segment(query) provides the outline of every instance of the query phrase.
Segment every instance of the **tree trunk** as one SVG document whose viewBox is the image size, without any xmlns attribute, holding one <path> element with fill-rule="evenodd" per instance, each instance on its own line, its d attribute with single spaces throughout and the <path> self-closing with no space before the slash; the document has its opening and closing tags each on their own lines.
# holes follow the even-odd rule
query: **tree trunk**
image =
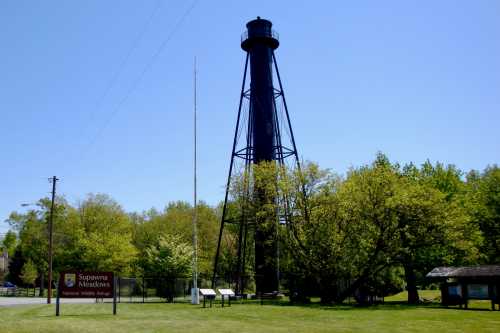
<svg viewBox="0 0 500 333">
<path fill-rule="evenodd" d="M 347 298 L 353 294 L 366 280 L 368 274 L 364 274 L 361 276 L 349 285 L 349 287 L 344 290 L 336 297 L 335 302 L 336 303 L 340 304 L 341 303 Z"/>
<path fill-rule="evenodd" d="M 383 240 L 382 238 L 379 238 L 375 249 L 367 262 L 363 272 L 357 279 L 352 282 L 348 288 L 340 293 L 335 299 L 335 303 L 342 303 L 346 298 L 350 296 L 366 281 L 369 276 L 373 276 L 383 269 L 389 265 L 386 263 L 381 265 L 377 267 L 377 264 L 379 264 L 376 259 L 382 248 Z"/>
<path fill-rule="evenodd" d="M 39 296 L 42 297 L 43 297 L 44 291 L 44 282 L 45 284 L 44 278 L 44 274 L 45 274 L 43 271 L 40 275 L 40 285 Z"/>
<path fill-rule="evenodd" d="M 320 302 L 325 305 L 334 303 L 338 295 L 336 286 L 334 282 L 334 278 L 333 277 L 329 278 L 331 279 L 325 278 L 320 279 L 319 283 L 320 287 Z"/>
<path fill-rule="evenodd" d="M 414 269 L 411 264 L 406 264 L 404 265 L 406 284 L 407 284 L 408 298 L 408 304 L 418 304 L 419 302 L 419 298 L 418 291 L 416 283 L 416 277 Z"/>
</svg>

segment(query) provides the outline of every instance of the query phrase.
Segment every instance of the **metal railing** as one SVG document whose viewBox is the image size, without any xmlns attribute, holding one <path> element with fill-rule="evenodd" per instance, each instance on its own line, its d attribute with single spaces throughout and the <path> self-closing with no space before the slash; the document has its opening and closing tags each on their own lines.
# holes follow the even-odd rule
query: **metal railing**
<svg viewBox="0 0 500 333">
<path fill-rule="evenodd" d="M 255 32 L 254 31 L 250 37 L 271 37 L 279 41 L 279 34 L 273 29 L 269 30 L 258 31 L 257 33 Z M 249 38 L 248 29 L 247 31 L 243 32 L 241 36 L 241 43 Z"/>
</svg>

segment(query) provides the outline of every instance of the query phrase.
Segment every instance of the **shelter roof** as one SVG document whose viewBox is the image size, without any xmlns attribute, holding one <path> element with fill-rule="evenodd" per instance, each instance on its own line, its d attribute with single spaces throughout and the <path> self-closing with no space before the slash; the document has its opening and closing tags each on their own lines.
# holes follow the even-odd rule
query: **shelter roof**
<svg viewBox="0 0 500 333">
<path fill-rule="evenodd" d="M 428 278 L 452 278 L 471 277 L 469 278 L 478 277 L 500 277 L 500 265 L 477 265 L 479 266 L 457 267 L 436 267 L 430 272 L 425 276 Z"/>
</svg>

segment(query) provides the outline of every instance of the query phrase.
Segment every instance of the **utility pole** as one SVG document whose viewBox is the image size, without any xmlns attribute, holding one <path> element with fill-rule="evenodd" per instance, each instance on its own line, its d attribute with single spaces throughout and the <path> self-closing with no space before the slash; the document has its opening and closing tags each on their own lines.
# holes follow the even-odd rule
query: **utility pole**
<svg viewBox="0 0 500 333">
<path fill-rule="evenodd" d="M 52 190 L 51 207 L 50 211 L 48 228 L 49 230 L 49 236 L 48 259 L 48 287 L 47 304 L 51 304 L 52 282 L 52 268 L 53 246 L 53 225 L 54 205 L 56 189 L 56 183 L 59 179 L 55 176 L 51 177 L 53 178 L 49 178 L 49 180 L 52 184 Z"/>
</svg>

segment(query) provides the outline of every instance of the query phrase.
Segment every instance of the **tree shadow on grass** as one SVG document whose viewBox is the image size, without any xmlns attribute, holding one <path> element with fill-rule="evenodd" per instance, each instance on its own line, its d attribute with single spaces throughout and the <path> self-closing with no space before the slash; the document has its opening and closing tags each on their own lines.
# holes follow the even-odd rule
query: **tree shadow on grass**
<svg viewBox="0 0 500 333">
<path fill-rule="evenodd" d="M 355 310 L 357 311 L 361 310 L 372 311 L 401 311 L 410 310 L 418 308 L 433 308 L 440 309 L 438 308 L 448 309 L 439 303 L 432 302 L 416 304 L 409 304 L 403 301 L 393 301 L 370 305 L 348 304 L 345 303 L 341 304 L 322 304 L 317 302 L 311 303 L 301 303 L 279 302 L 270 302 L 268 303 L 265 302 L 263 306 L 269 305 L 289 307 L 297 307 L 333 311 L 351 311 Z"/>
<path fill-rule="evenodd" d="M 447 306 L 440 305 L 435 308 L 437 308 L 446 310 L 463 311 L 472 311 L 477 312 L 475 311 L 484 312 L 493 312 L 494 311 L 492 309 L 490 308 L 482 308 L 470 307 L 469 305 L 468 309 L 462 308 L 457 307 L 459 306 L 451 306 L 447 307 Z M 494 312 L 495 312 L 499 312 L 500 311 L 496 310 Z"/>
<path fill-rule="evenodd" d="M 404 301 L 390 301 L 382 303 L 371 305 L 347 304 L 340 304 L 328 305 L 317 303 L 302 304 L 285 302 L 280 303 L 276 303 L 273 305 L 290 306 L 294 306 L 299 307 L 333 311 L 350 311 L 354 310 L 359 311 L 359 310 L 374 311 L 402 311 L 418 309 L 442 309 L 456 311 L 493 311 L 489 308 L 483 307 L 474 307 L 474 305 L 469 305 L 468 309 L 460 308 L 457 306 L 445 306 L 438 302 L 425 302 L 417 304 L 409 304 Z"/>
<path fill-rule="evenodd" d="M 54 315 L 56 314 L 47 314 L 39 315 L 36 317 L 41 318 L 52 318 L 56 319 L 63 318 L 73 318 L 90 319 L 88 318 L 95 319 L 96 319 L 117 318 L 119 314 L 115 315 L 103 313 L 99 313 L 85 314 L 86 313 L 78 314 L 73 313 L 71 314 L 62 314 L 59 316 Z"/>
</svg>

